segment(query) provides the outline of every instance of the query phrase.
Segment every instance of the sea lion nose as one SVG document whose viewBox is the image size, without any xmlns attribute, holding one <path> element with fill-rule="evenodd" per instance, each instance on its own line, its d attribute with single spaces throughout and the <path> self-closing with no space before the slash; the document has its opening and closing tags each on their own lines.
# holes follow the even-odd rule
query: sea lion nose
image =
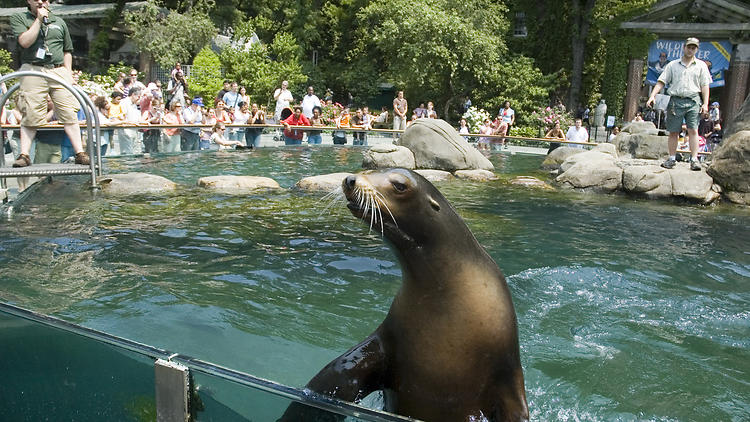
<svg viewBox="0 0 750 422">
<path fill-rule="evenodd" d="M 354 175 L 350 175 L 345 178 L 344 183 L 347 188 L 352 189 L 354 188 L 356 181 L 356 176 Z"/>
</svg>

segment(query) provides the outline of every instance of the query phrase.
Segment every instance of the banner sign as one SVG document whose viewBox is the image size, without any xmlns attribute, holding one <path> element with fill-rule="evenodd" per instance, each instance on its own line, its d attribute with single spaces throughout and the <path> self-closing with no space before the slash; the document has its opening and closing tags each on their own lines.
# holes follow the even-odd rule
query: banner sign
<svg viewBox="0 0 750 422">
<path fill-rule="evenodd" d="M 701 41 L 699 49 L 695 58 L 705 61 L 711 73 L 713 81 L 709 88 L 721 87 L 725 85 L 724 73 L 729 67 L 733 47 L 731 42 L 727 40 L 723 40 L 713 41 L 710 40 L 706 41 Z M 650 85 L 655 85 L 659 76 L 668 62 L 681 59 L 684 44 L 685 40 L 658 40 L 653 42 L 649 48 L 648 57 L 648 70 L 646 78 L 646 83 Z"/>
</svg>

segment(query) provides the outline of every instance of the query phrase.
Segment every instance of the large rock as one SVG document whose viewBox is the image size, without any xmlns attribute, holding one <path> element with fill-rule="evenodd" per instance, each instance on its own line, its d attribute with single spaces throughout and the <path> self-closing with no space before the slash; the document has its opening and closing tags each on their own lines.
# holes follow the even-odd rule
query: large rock
<svg viewBox="0 0 750 422">
<path fill-rule="evenodd" d="M 750 130 L 742 130 L 723 140 L 719 147 L 714 151 L 711 164 L 708 170 L 709 175 L 713 177 L 714 181 L 722 187 L 726 196 L 730 201 L 750 205 L 750 160 Z"/>
<path fill-rule="evenodd" d="M 622 133 L 615 138 L 614 142 L 620 155 L 628 155 L 634 158 L 651 159 L 660 159 L 665 158 L 668 154 L 668 137 L 655 135 L 644 133 L 632 134 Z"/>
<path fill-rule="evenodd" d="M 641 121 L 637 122 L 633 122 L 627 123 L 622 127 L 622 132 L 629 133 L 632 135 L 637 134 L 645 134 L 656 135 L 660 132 L 656 127 L 653 122 L 647 121 Z"/>
<path fill-rule="evenodd" d="M 341 188 L 341 185 L 344 179 L 353 173 L 339 172 L 341 173 L 334 173 L 308 177 L 304 178 L 297 182 L 296 186 L 302 190 L 312 192 L 332 192 Z"/>
<path fill-rule="evenodd" d="M 547 155 L 541 166 L 545 170 L 555 170 L 559 169 L 561 164 L 569 157 L 573 155 L 581 153 L 587 151 L 583 149 L 563 146 L 558 148 L 557 148 Z"/>
<path fill-rule="evenodd" d="M 513 185 L 517 185 L 522 186 L 539 188 L 551 190 L 554 189 L 549 185 L 540 179 L 530 176 L 518 176 L 509 181 Z"/>
<path fill-rule="evenodd" d="M 615 160 L 611 155 L 592 151 L 588 151 L 583 153 L 571 156 L 561 165 L 561 170 L 565 171 L 554 180 L 564 187 L 588 190 L 611 192 L 621 188 L 623 169 L 617 165 Z"/>
<path fill-rule="evenodd" d="M 437 182 L 449 180 L 453 179 L 455 177 L 449 172 L 441 170 L 429 169 L 418 169 L 414 171 L 422 175 L 426 179 L 431 182 Z"/>
<path fill-rule="evenodd" d="M 615 145 L 610 143 L 599 143 L 599 144 L 592 148 L 591 151 L 599 152 L 611 155 L 613 158 L 617 159 L 618 157 L 617 151 Z"/>
<path fill-rule="evenodd" d="M 498 178 L 496 174 L 490 171 L 486 170 L 458 170 L 453 173 L 456 178 L 475 181 L 484 181 L 497 180 Z"/>
<path fill-rule="evenodd" d="M 280 189 L 280 185 L 275 180 L 266 177 L 252 176 L 220 175 L 200 178 L 197 182 L 198 186 L 225 193 L 234 194 L 246 194 L 255 192 L 259 190 Z"/>
<path fill-rule="evenodd" d="M 147 194 L 162 194 L 172 192 L 176 190 L 177 184 L 161 176 L 137 172 L 129 172 L 131 173 L 112 174 L 106 175 L 98 179 L 99 185 L 104 193 L 110 195 L 125 196 Z"/>
<path fill-rule="evenodd" d="M 655 164 L 649 165 L 633 165 L 625 166 L 623 172 L 623 189 L 626 191 L 644 195 L 650 198 L 664 198 L 672 196 L 671 178 L 667 170 Z"/>
<path fill-rule="evenodd" d="M 475 148 L 462 138 L 451 125 L 440 119 L 419 119 L 406 129 L 400 139 L 398 144 L 411 150 L 415 158 L 415 167 L 419 169 L 437 169 L 451 172 L 464 169 L 475 169 L 494 170 L 492 163 Z"/>
<path fill-rule="evenodd" d="M 374 146 L 364 153 L 364 157 L 362 167 L 366 169 L 389 168 L 398 167 L 410 169 L 414 169 L 416 165 L 414 153 L 408 148 L 398 145 L 384 144 Z"/>
<path fill-rule="evenodd" d="M 672 189 L 672 195 L 676 197 L 682 197 L 689 200 L 696 201 L 706 204 L 710 203 L 717 199 L 720 195 L 712 189 L 713 183 L 713 179 L 704 171 L 691 171 L 688 163 L 678 163 L 676 167 L 668 171 L 671 179 Z"/>
</svg>

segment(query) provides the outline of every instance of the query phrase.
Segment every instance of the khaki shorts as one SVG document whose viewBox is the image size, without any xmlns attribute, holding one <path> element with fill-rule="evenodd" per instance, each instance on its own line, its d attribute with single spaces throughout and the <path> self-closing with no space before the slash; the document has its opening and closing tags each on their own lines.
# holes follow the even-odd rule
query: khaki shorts
<svg viewBox="0 0 750 422">
<path fill-rule="evenodd" d="M 668 104 L 666 112 L 666 128 L 669 133 L 681 133 L 683 121 L 688 129 L 697 129 L 699 120 L 700 103 L 696 99 L 690 98 L 684 98 L 672 96 Z"/>
<path fill-rule="evenodd" d="M 77 123 L 77 115 L 80 105 L 73 94 L 60 84 L 46 78 L 32 77 L 22 77 L 17 102 L 19 110 L 23 116 L 20 125 L 27 126 L 41 126 L 46 124 L 47 106 L 47 95 L 49 94 L 53 102 L 57 119 L 61 123 Z M 21 71 L 30 70 L 39 71 L 62 79 L 72 85 L 73 81 L 71 72 L 65 67 L 47 68 L 24 63 L 19 70 Z"/>
</svg>

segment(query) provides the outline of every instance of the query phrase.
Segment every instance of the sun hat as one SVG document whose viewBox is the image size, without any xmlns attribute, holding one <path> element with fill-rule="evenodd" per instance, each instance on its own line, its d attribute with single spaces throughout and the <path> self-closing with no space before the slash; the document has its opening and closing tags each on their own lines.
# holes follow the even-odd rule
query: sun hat
<svg viewBox="0 0 750 422">
<path fill-rule="evenodd" d="M 699 47 L 699 41 L 697 38 L 693 37 L 690 37 L 686 39 L 686 41 L 685 45 L 687 46 L 692 45 L 696 45 L 694 46 Z"/>
</svg>

